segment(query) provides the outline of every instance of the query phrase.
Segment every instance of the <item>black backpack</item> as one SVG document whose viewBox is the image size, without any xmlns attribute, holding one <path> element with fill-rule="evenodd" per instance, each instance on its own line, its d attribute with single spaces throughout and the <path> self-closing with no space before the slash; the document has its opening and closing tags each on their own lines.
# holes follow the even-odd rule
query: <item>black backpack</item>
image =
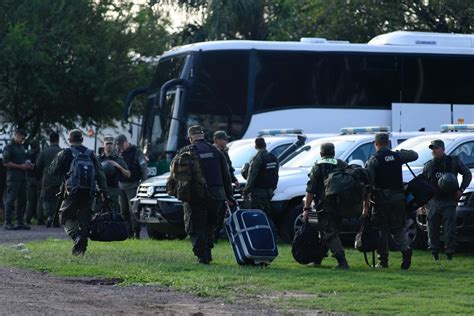
<svg viewBox="0 0 474 316">
<path fill-rule="evenodd" d="M 380 232 L 372 226 L 371 217 L 372 216 L 368 215 L 363 217 L 363 221 L 359 231 L 355 238 L 355 248 L 360 251 L 364 253 L 364 258 L 367 265 L 371 267 L 375 267 L 375 251 L 379 248 L 380 242 Z M 372 252 L 372 264 L 369 264 L 367 256 L 367 252 Z"/>
<path fill-rule="evenodd" d="M 324 258 L 328 256 L 328 249 L 321 240 L 319 236 L 319 231 L 308 222 L 308 220 L 305 220 L 302 226 L 295 234 L 294 238 L 292 242 L 292 246 L 291 250 L 293 257 L 298 263 L 303 264 L 307 264 L 311 263 L 320 264 Z"/>
<path fill-rule="evenodd" d="M 408 164 L 406 164 L 409 170 L 412 174 L 414 178 L 407 184 L 404 191 L 406 198 L 406 211 L 410 212 L 414 211 L 423 206 L 436 194 L 437 188 L 422 174 L 417 176 L 412 170 Z"/>
</svg>

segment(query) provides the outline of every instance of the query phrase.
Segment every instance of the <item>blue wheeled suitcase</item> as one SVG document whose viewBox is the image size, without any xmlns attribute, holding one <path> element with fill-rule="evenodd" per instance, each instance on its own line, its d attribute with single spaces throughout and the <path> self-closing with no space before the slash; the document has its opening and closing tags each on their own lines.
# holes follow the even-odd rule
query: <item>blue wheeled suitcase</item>
<svg viewBox="0 0 474 316">
<path fill-rule="evenodd" d="M 271 263 L 274 258 L 278 255 L 277 245 L 268 219 L 266 215 L 263 211 L 254 209 L 239 209 L 237 206 L 237 210 L 231 213 L 228 207 L 228 215 L 225 221 L 225 230 L 231 243 L 238 265 L 267 265 Z"/>
</svg>

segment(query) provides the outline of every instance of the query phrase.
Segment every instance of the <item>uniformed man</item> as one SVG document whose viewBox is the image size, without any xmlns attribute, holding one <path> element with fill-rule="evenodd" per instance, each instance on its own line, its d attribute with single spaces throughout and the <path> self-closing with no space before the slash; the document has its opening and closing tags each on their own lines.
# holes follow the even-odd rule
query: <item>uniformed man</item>
<svg viewBox="0 0 474 316">
<path fill-rule="evenodd" d="M 318 221 L 321 232 L 321 236 L 327 246 L 331 251 L 333 255 L 337 260 L 338 264 L 337 269 L 349 269 L 344 250 L 339 235 L 339 227 L 342 220 L 341 211 L 337 208 L 337 204 L 325 197 L 325 188 L 324 181 L 328 175 L 338 169 L 342 169 L 347 168 L 347 164 L 342 160 L 334 158 L 335 154 L 335 147 L 333 143 L 322 143 L 320 151 L 321 159 L 316 161 L 310 172 L 306 190 L 303 212 L 304 219 L 308 217 L 309 212 L 312 208 L 313 200 L 315 209 L 317 213 Z"/>
<path fill-rule="evenodd" d="M 188 128 L 188 137 L 191 144 L 183 148 L 182 150 L 189 150 L 189 146 L 194 150 L 200 160 L 202 168 L 204 179 L 208 189 L 206 196 L 200 196 L 192 187 L 192 201 L 184 203 L 184 215 L 186 232 L 190 235 L 193 247 L 193 252 L 201 264 L 209 264 L 212 260 L 211 248 L 213 248 L 215 223 L 219 206 L 226 200 L 232 204 L 232 191 L 231 182 L 229 174 L 229 168 L 223 154 L 213 146 L 205 141 L 203 127 L 196 125 Z"/>
<path fill-rule="evenodd" d="M 26 198 L 26 170 L 33 170 L 33 165 L 27 162 L 26 149 L 25 151 L 24 143 L 27 133 L 22 129 L 17 129 L 13 139 L 5 148 L 3 156 L 3 163 L 7 170 L 7 193 L 6 197 L 4 230 L 13 230 L 17 229 L 22 230 L 29 230 L 31 227 L 24 225 L 24 214 Z M 16 205 L 16 226 L 12 226 L 12 220 L 15 203 Z"/>
<path fill-rule="evenodd" d="M 434 260 L 439 260 L 439 252 L 441 247 L 440 240 L 440 227 L 442 224 L 445 238 L 444 243 L 445 253 L 447 260 L 452 260 L 453 253 L 455 252 L 456 218 L 456 208 L 457 202 L 471 181 L 472 175 L 468 167 L 456 156 L 450 156 L 445 154 L 445 149 L 444 142 L 439 139 L 431 142 L 429 147 L 432 151 L 433 159 L 427 162 L 424 167 L 423 173 L 435 187 L 439 188 L 439 179 L 446 173 L 452 173 L 457 177 L 458 173 L 462 175 L 462 181 L 457 192 L 451 192 L 447 193 L 440 190 L 434 196 L 427 204 L 427 213 L 428 243 Z"/>
<path fill-rule="evenodd" d="M 99 157 L 99 162 L 101 163 L 107 182 L 108 191 L 111 199 L 114 203 L 117 208 L 119 205 L 120 190 L 119 187 L 119 179 L 122 175 L 122 177 L 129 178 L 131 174 L 125 162 L 121 157 L 116 154 L 115 149 L 115 139 L 110 135 L 104 136 L 104 149 L 103 153 Z"/>
<path fill-rule="evenodd" d="M 403 164 L 418 159 L 418 154 L 411 150 L 403 150 L 394 152 L 389 149 L 390 142 L 388 133 L 376 133 L 375 140 L 376 153 L 370 157 L 365 166 L 369 172 L 372 188 L 372 196 L 374 203 L 372 218 L 374 225 L 380 232 L 381 239 L 378 251 L 377 249 L 379 262 L 377 266 L 381 268 L 387 268 L 389 252 L 388 247 L 388 240 L 389 234 L 392 234 L 394 240 L 400 247 L 402 254 L 402 258 L 401 269 L 409 269 L 411 264 L 412 250 L 409 243 L 407 232 L 405 229 L 406 215 L 406 207 L 403 186 L 402 168 Z M 364 207 L 364 213 L 369 213 L 369 201 L 367 200 Z"/>
<path fill-rule="evenodd" d="M 250 161 L 247 174 L 247 182 L 243 190 L 244 200 L 250 199 L 250 206 L 251 208 L 263 210 L 267 215 L 275 235 L 278 233 L 273 222 L 270 202 L 273 196 L 273 193 L 277 186 L 278 180 L 279 163 L 277 157 L 266 150 L 266 143 L 263 137 L 257 137 L 255 140 L 255 147 L 257 151 L 256 155 Z"/>
<path fill-rule="evenodd" d="M 30 143 L 30 149 L 27 153 L 27 161 L 28 161 L 35 166 L 33 170 L 26 171 L 27 187 L 27 199 L 25 219 L 27 225 L 31 225 L 31 219 L 36 216 L 37 220 L 37 225 L 44 225 L 44 219 L 42 215 L 42 209 L 40 206 L 40 201 L 39 197 L 41 189 L 41 183 L 37 176 L 36 166 L 36 162 L 40 151 L 40 146 L 39 141 L 35 140 Z"/>
<path fill-rule="evenodd" d="M 228 149 L 227 145 L 231 137 L 224 131 L 216 131 L 213 137 L 214 141 L 214 145 L 224 156 L 228 165 L 230 177 L 236 188 L 240 188 L 240 184 L 235 175 L 235 170 L 232 166 L 232 162 L 231 161 L 228 153 Z M 220 235 L 223 225 L 224 220 L 226 213 L 226 206 L 224 202 L 222 202 L 218 212 L 216 223 L 215 236 L 216 241 Z"/>
<path fill-rule="evenodd" d="M 136 146 L 129 143 L 125 135 L 120 135 L 116 138 L 116 142 L 119 153 L 125 162 L 131 174 L 128 178 L 125 175 L 121 174 L 119 178 L 120 198 L 120 206 L 123 217 L 128 221 L 130 237 L 140 238 L 140 225 L 138 221 L 138 214 L 133 214 L 132 207 L 130 200 L 135 197 L 137 189 L 141 181 L 146 181 L 148 172 L 146 159 L 141 150 L 139 150 Z"/>
<path fill-rule="evenodd" d="M 61 150 L 59 146 L 59 134 L 55 132 L 52 132 L 49 137 L 50 145 L 41 151 L 38 157 L 35 168 L 37 173 L 41 175 L 41 191 L 40 196 L 43 209 L 47 218 L 46 223 L 46 227 L 59 227 L 58 223 L 53 223 L 54 212 L 55 212 L 58 201 L 57 195 L 59 192 L 62 181 L 62 177 L 57 175 L 51 175 L 49 172 L 49 167 L 54 159 Z"/>
<path fill-rule="evenodd" d="M 108 198 L 107 185 L 101 166 L 92 150 L 88 149 L 82 145 L 83 139 L 82 132 L 77 129 L 70 131 L 68 140 L 71 146 L 70 148 L 60 151 L 54 159 L 49 168 L 50 174 L 61 176 L 65 179 L 66 193 L 60 208 L 60 222 L 64 227 L 65 231 L 70 236 L 74 243 L 72 250 L 72 254 L 76 256 L 82 255 L 86 252 L 90 227 L 91 213 L 91 208 L 96 184 L 103 198 Z M 89 187 L 85 187 L 83 182 L 88 175 L 93 175 L 91 170 L 94 170 L 95 180 L 91 179 L 93 183 Z M 90 160 L 81 157 L 81 165 L 79 169 L 79 163 L 74 161 L 80 157 L 79 155 L 89 156 Z M 82 169 L 85 175 L 79 174 Z M 86 166 L 89 162 L 91 167 Z"/>
</svg>

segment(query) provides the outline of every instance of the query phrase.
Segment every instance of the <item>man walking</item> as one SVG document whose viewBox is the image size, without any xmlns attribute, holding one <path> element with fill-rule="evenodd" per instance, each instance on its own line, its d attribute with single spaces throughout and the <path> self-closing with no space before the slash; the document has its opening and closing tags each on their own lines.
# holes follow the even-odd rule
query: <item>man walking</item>
<svg viewBox="0 0 474 316">
<path fill-rule="evenodd" d="M 59 192 L 62 181 L 62 177 L 57 175 L 51 175 L 49 172 L 49 167 L 54 159 L 61 150 L 59 146 L 59 134 L 55 132 L 52 132 L 49 137 L 50 145 L 41 151 L 38 157 L 35 168 L 37 173 L 42 175 L 41 182 L 41 192 L 40 196 L 43 209 L 47 218 L 46 223 L 46 227 L 59 227 L 58 223 L 53 223 L 54 212 L 55 212 L 58 201 L 57 195 Z"/>
<path fill-rule="evenodd" d="M 320 151 L 321 159 L 316 161 L 310 172 L 306 190 L 305 201 L 303 212 L 304 218 L 307 218 L 313 202 L 317 213 L 319 227 L 321 230 L 321 236 L 327 246 L 331 251 L 338 263 L 337 269 L 349 269 L 344 250 L 339 235 L 339 227 L 342 220 L 341 212 L 337 207 L 337 203 L 330 197 L 325 197 L 325 189 L 324 180 L 334 171 L 347 168 L 347 164 L 342 160 L 334 158 L 335 154 L 335 147 L 333 143 L 322 143 Z"/>
<path fill-rule="evenodd" d="M 468 167 L 456 156 L 445 155 L 444 142 L 439 139 L 431 142 L 429 147 L 432 151 L 433 158 L 425 164 L 423 171 L 423 175 L 427 177 L 432 184 L 438 189 L 436 194 L 427 204 L 428 243 L 434 260 L 439 260 L 439 252 L 441 247 L 440 238 L 440 226 L 442 225 L 445 238 L 444 244 L 446 259 L 451 260 L 455 251 L 456 237 L 456 208 L 457 202 L 462 195 L 463 191 L 467 188 L 471 181 L 472 175 Z M 455 181 L 452 191 L 443 187 L 443 177 L 450 174 Z M 462 183 L 458 187 L 457 178 L 458 173 L 462 175 Z"/>
<path fill-rule="evenodd" d="M 366 162 L 366 169 L 369 171 L 371 184 L 373 188 L 372 193 L 375 205 L 373 209 L 372 218 L 374 225 L 380 232 L 381 239 L 379 248 L 377 251 L 379 255 L 379 262 L 377 266 L 381 268 L 387 268 L 389 252 L 388 249 L 388 240 L 389 234 L 392 234 L 395 241 L 400 247 L 402 254 L 402 259 L 401 268 L 407 270 L 411 264 L 412 251 L 405 228 L 406 212 L 405 198 L 403 190 L 403 185 L 402 168 L 403 164 L 418 159 L 418 154 L 412 150 L 391 151 L 388 147 L 390 143 L 388 133 L 379 133 L 375 135 L 375 141 L 376 153 Z M 367 200 L 364 207 L 364 213 L 368 213 L 369 209 L 369 201 Z"/>
<path fill-rule="evenodd" d="M 193 247 L 193 252 L 200 264 L 209 264 L 212 260 L 211 248 L 213 248 L 215 223 L 218 209 L 224 201 L 233 201 L 232 196 L 231 180 L 229 174 L 229 168 L 223 154 L 213 146 L 205 141 L 203 127 L 196 125 L 188 128 L 188 137 L 191 145 L 186 146 L 179 151 L 172 163 L 172 171 L 171 178 L 176 177 L 175 170 L 180 167 L 176 166 L 183 152 L 191 153 L 191 156 L 196 158 L 199 163 L 186 170 L 186 174 L 191 174 L 191 181 L 189 199 L 184 204 L 184 216 L 186 232 L 190 235 Z"/>
<path fill-rule="evenodd" d="M 104 198 L 108 198 L 106 181 L 101 166 L 92 150 L 88 149 L 82 145 L 83 139 L 81 130 L 74 129 L 69 134 L 69 138 L 70 148 L 63 150 L 57 154 L 49 168 L 50 174 L 61 176 L 65 179 L 66 193 L 60 209 L 60 221 L 68 235 L 70 236 L 74 243 L 72 250 L 72 254 L 76 256 L 82 255 L 86 252 L 90 227 L 91 213 L 91 207 L 96 185 Z"/>
<path fill-rule="evenodd" d="M 273 196 L 273 193 L 277 186 L 278 180 L 279 163 L 277 157 L 267 151 L 265 139 L 261 137 L 257 137 L 255 140 L 255 147 L 257 151 L 256 155 L 251 159 L 248 170 L 247 178 L 247 182 L 243 190 L 243 192 L 245 199 L 250 198 L 250 206 L 251 208 L 263 210 L 266 214 L 272 227 L 273 232 L 276 236 L 277 231 L 272 218 L 271 206 L 270 202 Z"/>
<path fill-rule="evenodd" d="M 24 143 L 27 135 L 24 129 L 16 129 L 13 140 L 5 148 L 3 156 L 3 163 L 7 170 L 7 193 L 6 197 L 4 229 L 9 230 L 29 230 L 31 227 L 24 225 L 24 216 L 26 197 L 26 190 L 27 186 L 26 179 L 26 170 L 33 170 L 33 165 L 27 162 L 26 149 L 25 151 Z M 13 226 L 12 222 L 13 212 L 15 208 L 16 203 L 16 226 Z"/>
<path fill-rule="evenodd" d="M 227 145 L 230 139 L 230 138 L 225 131 L 216 131 L 214 134 L 214 145 L 224 156 L 227 163 L 232 183 L 234 183 L 235 187 L 239 189 L 240 185 L 235 175 L 235 170 L 232 166 L 232 162 L 231 161 L 228 153 L 228 149 Z M 219 238 L 223 225 L 224 220 L 226 213 L 226 207 L 225 202 L 222 202 L 219 208 L 217 216 L 215 234 L 215 242 Z"/>
<path fill-rule="evenodd" d="M 130 174 L 127 178 L 123 173 L 119 176 L 120 200 L 120 206 L 123 218 L 127 220 L 129 227 L 130 237 L 140 238 L 140 225 L 137 218 L 137 214 L 134 214 L 132 210 L 132 206 L 130 201 L 135 195 L 140 182 L 146 180 L 148 172 L 146 159 L 142 152 L 136 146 L 129 143 L 127 137 L 124 135 L 119 135 L 116 139 L 117 147 L 128 168 Z"/>
</svg>

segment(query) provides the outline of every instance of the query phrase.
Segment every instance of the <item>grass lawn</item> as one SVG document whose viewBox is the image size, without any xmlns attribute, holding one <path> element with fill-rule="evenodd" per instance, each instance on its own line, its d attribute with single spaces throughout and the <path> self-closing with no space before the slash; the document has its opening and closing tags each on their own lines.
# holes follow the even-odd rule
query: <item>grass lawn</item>
<svg viewBox="0 0 474 316">
<path fill-rule="evenodd" d="M 280 255 L 269 268 L 240 267 L 236 264 L 230 245 L 225 241 L 220 241 L 213 252 L 214 262 L 208 266 L 198 265 L 192 254 L 190 240 L 176 241 L 129 240 L 123 242 L 105 243 L 91 242 L 86 257 L 76 258 L 70 254 L 72 242 L 63 240 L 48 240 L 28 243 L 29 254 L 6 247 L 0 247 L 0 264 L 49 272 L 55 275 L 72 277 L 77 276 L 90 276 L 120 278 L 124 284 L 159 284 L 200 296 L 219 297 L 229 301 L 243 301 L 248 298 L 282 308 L 297 307 L 322 310 L 365 314 L 369 313 L 378 314 L 451 314 L 455 313 L 474 314 L 474 254 L 458 254 L 451 263 L 444 260 L 433 262 L 428 252 L 415 251 L 412 268 L 406 272 L 399 269 L 401 254 L 391 253 L 390 268 L 383 270 L 372 270 L 365 265 L 362 254 L 353 250 L 347 250 L 351 271 L 332 270 L 336 259 L 326 257 L 321 267 L 302 266 L 293 261 L 289 245 L 280 245 Z"/>
</svg>

